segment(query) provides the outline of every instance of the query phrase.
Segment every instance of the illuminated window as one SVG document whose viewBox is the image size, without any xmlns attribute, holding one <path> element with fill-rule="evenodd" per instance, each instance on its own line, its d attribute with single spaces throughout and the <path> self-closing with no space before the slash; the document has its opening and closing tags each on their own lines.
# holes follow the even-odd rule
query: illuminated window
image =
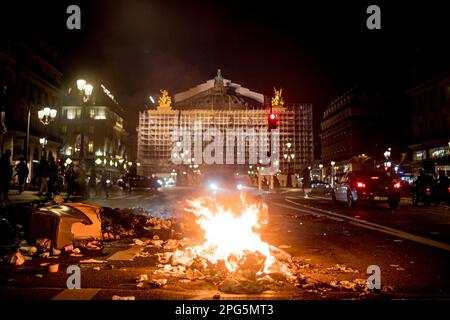
<svg viewBox="0 0 450 320">
<path fill-rule="evenodd" d="M 426 153 L 423 151 L 415 151 L 413 154 L 413 160 L 414 160 L 418 161 L 417 160 L 421 161 L 419 160 L 424 160 L 426 156 Z"/>
<path fill-rule="evenodd" d="M 90 118 L 94 118 L 95 116 L 95 110 L 96 109 L 92 108 L 90 110 Z"/>
<path fill-rule="evenodd" d="M 95 115 L 95 119 L 106 119 L 106 112 L 104 108 L 100 109 L 101 108 L 98 108 L 96 113 Z"/>
<path fill-rule="evenodd" d="M 93 141 L 89 141 L 88 146 L 88 151 L 89 153 L 93 153 L 94 149 L 94 143 Z"/>
<path fill-rule="evenodd" d="M 435 148 L 430 149 L 430 157 L 433 158 L 438 158 L 443 157 L 449 155 L 450 155 L 450 147 L 448 146 L 445 147 Z"/>
<path fill-rule="evenodd" d="M 80 119 L 81 117 L 81 108 L 77 108 L 76 111 L 76 119 Z"/>
<path fill-rule="evenodd" d="M 75 109 L 68 109 L 67 112 L 67 119 L 71 120 L 75 119 L 76 115 Z"/>
</svg>

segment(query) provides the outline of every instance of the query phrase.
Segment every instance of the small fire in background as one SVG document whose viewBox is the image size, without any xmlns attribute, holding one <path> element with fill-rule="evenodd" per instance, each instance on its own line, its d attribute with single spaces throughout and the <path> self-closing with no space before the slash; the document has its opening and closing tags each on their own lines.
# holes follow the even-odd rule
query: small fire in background
<svg viewBox="0 0 450 320">
<path fill-rule="evenodd" d="M 223 260 L 229 272 L 235 272 L 239 266 L 246 263 L 251 263 L 249 258 L 257 256 L 262 268 L 261 272 L 268 272 L 270 266 L 274 263 L 275 259 L 270 252 L 270 246 L 261 240 L 260 235 L 256 232 L 261 226 L 261 206 L 254 204 L 247 204 L 243 196 L 241 196 L 239 206 L 232 206 L 233 209 L 227 208 L 222 204 L 218 203 L 215 198 L 203 197 L 193 200 L 187 200 L 191 207 L 184 210 L 195 214 L 196 221 L 204 233 L 204 242 L 193 248 L 194 252 L 199 256 L 203 257 L 213 263 Z"/>
</svg>

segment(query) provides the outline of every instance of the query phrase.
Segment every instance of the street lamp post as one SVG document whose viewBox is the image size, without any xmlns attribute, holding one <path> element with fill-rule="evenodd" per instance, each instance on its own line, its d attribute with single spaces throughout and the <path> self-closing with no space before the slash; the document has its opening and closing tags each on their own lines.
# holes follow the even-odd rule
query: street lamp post
<svg viewBox="0 0 450 320">
<path fill-rule="evenodd" d="M 386 160 L 385 163 L 385 167 L 390 167 L 391 165 L 391 161 L 390 163 L 389 159 L 391 155 L 391 150 L 393 150 L 389 147 L 384 153 L 384 156 Z"/>
<path fill-rule="evenodd" d="M 334 169 L 335 171 L 334 165 L 335 167 L 335 161 L 332 161 L 330 162 L 331 166 L 331 173 L 332 179 L 331 183 L 333 187 L 335 183 L 335 174 Z"/>
<path fill-rule="evenodd" d="M 84 141 L 85 137 L 84 136 L 85 127 L 84 118 L 85 108 L 84 108 L 86 103 L 89 99 L 92 94 L 93 90 L 93 86 L 85 81 L 84 79 L 80 79 L 76 81 L 77 85 L 77 88 L 80 94 L 81 98 L 81 129 L 80 150 L 80 154 L 79 158 L 80 162 L 80 166 L 84 161 L 85 152 Z"/>
<path fill-rule="evenodd" d="M 323 164 L 319 164 L 319 180 L 322 181 L 323 175 L 322 174 Z"/>
<path fill-rule="evenodd" d="M 48 107 L 44 107 L 43 109 L 39 110 L 38 111 L 38 117 L 41 123 L 46 127 L 53 121 L 56 119 L 57 111 L 58 110 Z M 46 156 L 46 152 L 45 147 L 47 144 L 48 140 L 44 137 L 40 139 L 40 142 L 42 146 L 42 156 L 44 157 Z M 28 127 L 27 132 L 29 129 Z"/>
</svg>

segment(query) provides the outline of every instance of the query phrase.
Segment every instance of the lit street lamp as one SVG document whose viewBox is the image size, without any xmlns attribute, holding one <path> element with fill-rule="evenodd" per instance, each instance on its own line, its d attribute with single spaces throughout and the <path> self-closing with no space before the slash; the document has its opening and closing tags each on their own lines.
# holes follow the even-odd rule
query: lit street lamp
<svg viewBox="0 0 450 320">
<path fill-rule="evenodd" d="M 38 111 L 38 117 L 41 122 L 42 123 L 47 126 L 48 125 L 55 119 L 57 114 L 57 111 L 58 110 L 47 107 L 44 108 Z"/>
<path fill-rule="evenodd" d="M 42 147 L 42 156 L 45 157 L 46 150 L 45 149 L 48 141 L 47 140 L 44 136 L 43 138 L 40 138 L 39 141 Z"/>
<path fill-rule="evenodd" d="M 50 123 L 56 119 L 57 111 L 58 110 L 48 107 L 44 107 L 43 109 L 39 110 L 38 111 L 38 118 L 40 121 L 44 126 L 48 126 Z M 45 147 L 47 143 L 47 139 L 46 138 L 42 138 L 41 137 L 40 142 L 42 146 L 42 156 L 44 157 L 46 156 L 46 152 Z M 28 121 L 27 136 L 27 148 L 28 150 L 29 132 L 29 127 L 30 121 Z M 28 151 L 27 149 L 27 153 L 28 155 Z"/>
<path fill-rule="evenodd" d="M 384 153 L 384 155 L 386 159 L 387 161 L 391 155 L 391 148 L 388 148 Z"/>
</svg>

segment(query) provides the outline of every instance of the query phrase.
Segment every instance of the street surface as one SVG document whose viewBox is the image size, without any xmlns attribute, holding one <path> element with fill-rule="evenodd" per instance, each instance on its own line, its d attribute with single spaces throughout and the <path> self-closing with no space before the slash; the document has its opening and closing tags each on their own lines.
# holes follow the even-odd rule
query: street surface
<svg viewBox="0 0 450 320">
<path fill-rule="evenodd" d="M 106 242 L 102 254 L 91 253 L 93 258 L 105 260 L 104 264 L 81 264 L 81 290 L 66 290 L 66 267 L 79 261 L 76 257 L 59 258 L 59 273 L 49 274 L 27 263 L 21 266 L 0 266 L 0 298 L 6 299 L 111 299 L 114 295 L 133 296 L 137 299 L 211 299 L 218 293 L 221 299 L 326 299 L 369 298 L 379 299 L 402 298 L 423 299 L 450 298 L 450 209 L 442 205 L 433 205 L 429 207 L 411 205 L 409 199 L 403 198 L 399 208 L 393 212 L 387 206 L 347 208 L 345 204 L 333 204 L 327 196 L 319 195 L 305 198 L 299 189 L 281 189 L 274 193 L 261 192 L 255 195 L 269 205 L 269 220 L 261 229 L 262 240 L 303 261 L 303 275 L 321 282 L 364 280 L 369 276 L 366 272 L 369 265 L 380 266 L 382 289 L 361 297 L 358 293 L 351 290 L 333 290 L 329 292 L 309 291 L 287 285 L 271 291 L 255 294 L 229 294 L 218 291 L 217 287 L 200 280 L 192 281 L 168 278 L 168 284 L 162 288 L 136 289 L 136 278 L 141 274 L 155 274 L 158 263 L 153 251 L 147 250 L 150 254 L 139 256 L 140 249 L 130 245 L 130 241 L 124 240 Z M 143 208 L 157 217 L 172 217 L 183 208 L 183 200 L 194 197 L 199 192 L 187 187 L 168 187 L 154 193 L 147 191 L 135 191 L 128 195 L 120 191 L 111 194 L 109 198 L 95 198 L 85 202 L 113 208 Z"/>
</svg>

